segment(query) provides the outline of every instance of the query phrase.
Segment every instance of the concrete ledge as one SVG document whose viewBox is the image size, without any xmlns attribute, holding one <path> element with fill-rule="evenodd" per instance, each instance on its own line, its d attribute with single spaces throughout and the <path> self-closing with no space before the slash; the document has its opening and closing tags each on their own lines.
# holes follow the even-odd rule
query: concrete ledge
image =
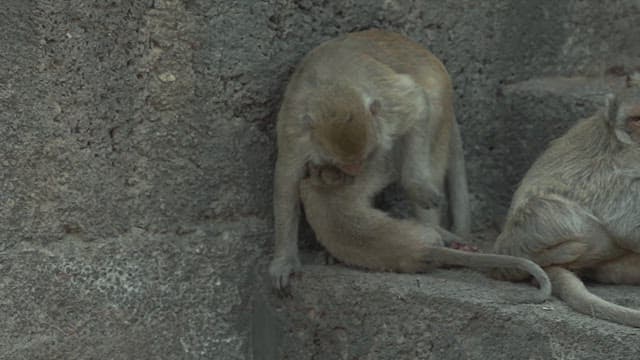
<svg viewBox="0 0 640 360">
<path fill-rule="evenodd" d="M 576 313 L 556 298 L 542 304 L 514 304 L 513 300 L 535 290 L 529 285 L 496 281 L 470 270 L 438 270 L 430 274 L 412 275 L 362 272 L 338 265 L 330 266 L 313 265 L 304 267 L 302 274 L 293 282 L 291 298 L 279 298 L 266 288 L 259 289 L 254 309 L 253 350 L 255 359 L 528 359 L 633 359 L 640 353 L 640 330 L 606 322 Z M 612 301 L 629 306 L 640 307 L 640 288 L 598 285 L 590 288 L 596 293 Z"/>
<path fill-rule="evenodd" d="M 257 239 L 263 239 L 270 230 L 267 223 L 258 219 L 245 218 L 242 222 L 212 223 L 206 226 L 183 227 L 180 233 L 159 234 L 137 229 L 121 236 L 94 242 L 85 242 L 71 237 L 44 246 L 23 242 L 13 248 L 0 253 L 0 360 L 107 359 L 113 360 L 202 359 L 244 359 L 248 348 L 248 300 L 251 289 L 247 284 L 246 270 L 251 269 L 259 255 Z M 229 323 L 239 323 L 232 337 Z M 241 274 L 236 279 L 223 274 Z"/>
</svg>

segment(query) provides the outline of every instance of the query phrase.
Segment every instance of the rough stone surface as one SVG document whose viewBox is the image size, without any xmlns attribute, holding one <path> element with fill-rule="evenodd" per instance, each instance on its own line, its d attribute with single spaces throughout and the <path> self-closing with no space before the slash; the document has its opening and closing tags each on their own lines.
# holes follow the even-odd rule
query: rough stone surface
<svg viewBox="0 0 640 360">
<path fill-rule="evenodd" d="M 43 247 L 25 242 L 0 255 L 0 291 L 2 295 L 0 319 L 4 327 L 0 333 L 0 359 L 211 359 L 223 353 L 225 358 L 243 358 L 245 339 L 249 334 L 248 328 L 235 327 L 236 322 L 248 323 L 248 303 L 241 291 L 250 285 L 246 269 L 252 266 L 257 253 L 246 249 L 246 243 L 262 238 L 267 230 L 264 222 L 245 218 L 241 223 L 213 223 L 207 226 L 185 229 L 178 234 L 151 234 L 138 228 L 117 237 L 89 243 L 78 240 L 68 240 Z"/>
<path fill-rule="evenodd" d="M 317 358 L 343 358 L 344 351 L 359 358 L 411 357 L 409 350 L 433 358 L 476 357 L 472 350 L 495 358 L 517 350 L 563 358 L 597 358 L 602 350 L 570 347 L 569 338 L 604 345 L 619 342 L 619 355 L 632 353 L 631 330 L 577 317 L 553 304 L 565 316 L 556 341 L 543 330 L 555 324 L 547 311 L 535 305 L 496 306 L 511 287 L 472 277 L 474 284 L 426 292 L 408 289 L 414 278 L 310 266 L 294 288 L 294 299 L 281 302 L 264 291 L 262 274 L 272 246 L 271 181 L 275 156 L 274 121 L 287 79 L 302 56 L 321 42 L 342 33 L 374 27 L 398 30 L 430 48 L 447 65 L 457 90 L 456 110 L 464 138 L 476 230 L 482 230 L 504 213 L 515 184 L 548 140 L 592 109 L 600 93 L 640 65 L 639 3 L 635 0 L 595 1 L 352 0 L 348 1 L 302 0 L 225 1 L 217 0 L 67 0 L 4 0 L 0 9 L 0 315 L 0 359 L 226 359 L 277 358 L 278 354 L 323 354 Z M 444 284 L 464 284 L 470 273 L 452 271 L 442 282 L 439 273 L 422 277 L 428 290 Z M 635 289 L 627 287 L 602 287 L 599 291 L 631 306 Z M 307 315 L 311 303 L 336 316 Z M 364 330 L 377 341 L 352 338 Z M 313 242 L 307 228 L 302 235 L 308 248 Z M 511 335 L 510 342 L 490 341 L 491 333 L 498 339 Z M 478 244 L 486 248 L 492 238 L 488 236 Z M 542 337 L 522 335 L 530 328 Z M 399 293 L 407 302 L 391 301 Z M 337 326 L 340 313 L 347 321 Z"/>
<path fill-rule="evenodd" d="M 254 307 L 254 336 L 271 340 L 266 344 L 254 343 L 255 359 L 452 359 L 540 359 L 629 359 L 637 357 L 640 346 L 637 340 L 640 330 L 598 320 L 582 315 L 577 315 L 562 302 L 554 300 L 541 304 L 513 304 L 515 300 L 534 290 L 530 285 L 499 282 L 468 270 L 439 270 L 427 275 L 408 275 L 367 273 L 336 266 L 310 266 L 306 267 L 293 286 L 291 298 L 279 299 L 269 295 L 269 291 L 264 289 L 260 300 L 268 303 L 268 312 L 258 306 Z M 622 304 L 638 307 L 640 290 L 631 286 L 592 286 L 595 293 Z"/>
</svg>

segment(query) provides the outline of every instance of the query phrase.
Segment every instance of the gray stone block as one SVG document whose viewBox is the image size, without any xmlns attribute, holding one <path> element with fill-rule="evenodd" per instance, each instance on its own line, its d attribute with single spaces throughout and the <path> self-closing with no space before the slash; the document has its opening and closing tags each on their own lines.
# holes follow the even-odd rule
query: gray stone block
<svg viewBox="0 0 640 360">
<path fill-rule="evenodd" d="M 621 74 L 637 67 L 640 54 L 637 0 L 596 1 L 504 0 L 485 2 L 466 0 L 241 1 L 181 0 L 102 1 L 4 0 L 0 9 L 0 289 L 1 311 L 0 359 L 209 359 L 251 359 L 256 345 L 250 341 L 252 295 L 265 279 L 252 274 L 255 262 L 268 260 L 272 243 L 271 182 L 275 152 L 274 121 L 287 79 L 302 56 L 321 42 L 342 33 L 375 27 L 400 31 L 431 49 L 447 65 L 456 89 L 456 111 L 464 139 L 476 231 L 482 229 L 502 214 L 509 201 L 510 191 L 544 142 L 578 117 L 581 107 L 564 109 L 551 95 L 537 95 L 527 80 L 548 77 L 598 77 L 601 73 Z M 342 338 L 322 329 L 315 343 L 274 333 L 259 340 L 277 350 L 340 344 Z M 395 308 L 395 302 L 382 306 L 381 319 L 420 318 L 417 306 Z M 440 318 L 419 327 L 435 333 L 458 309 L 439 302 Z M 392 275 L 352 273 L 354 282 L 371 281 Z M 475 323 L 477 333 L 467 332 L 467 344 L 482 338 L 482 325 Z M 385 340 L 390 348 L 380 354 L 402 354 L 403 348 Z M 321 283 L 329 294 L 346 278 L 337 277 L 334 285 Z M 548 131 L 540 129 L 555 117 L 561 125 Z M 430 343 L 417 343 L 415 351 L 429 353 Z M 315 247 L 307 228 L 304 248 Z M 277 312 L 279 304 L 265 301 L 262 306 Z M 267 310 L 256 312 L 269 323 Z M 371 318 L 363 326 L 383 324 Z M 355 354 L 371 344 L 361 342 Z M 292 307 L 290 317 L 304 310 Z M 536 343 L 520 346 L 535 351 Z M 447 349 L 441 341 L 434 348 Z M 626 337 L 624 329 L 615 336 Z"/>
<path fill-rule="evenodd" d="M 468 270 L 438 270 L 428 274 L 412 275 L 368 273 L 337 266 L 310 265 L 304 268 L 302 274 L 294 281 L 290 298 L 277 298 L 264 288 L 258 290 L 252 319 L 261 323 L 253 328 L 254 359 L 452 359 L 628 359 L 636 357 L 640 347 L 637 340 L 640 330 L 602 321 L 575 312 L 556 299 L 540 304 L 514 303 L 536 289 L 530 285 L 500 282 Z M 596 285 L 591 287 L 594 292 L 610 300 L 629 306 L 640 307 L 638 287 Z M 261 343 L 262 337 L 270 340 Z"/>
</svg>

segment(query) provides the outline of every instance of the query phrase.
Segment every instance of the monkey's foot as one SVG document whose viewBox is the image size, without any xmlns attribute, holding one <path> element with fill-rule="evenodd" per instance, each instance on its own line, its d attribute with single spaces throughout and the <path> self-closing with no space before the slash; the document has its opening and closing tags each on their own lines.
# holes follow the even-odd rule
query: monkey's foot
<svg viewBox="0 0 640 360">
<path fill-rule="evenodd" d="M 283 257 L 277 257 L 273 259 L 269 267 L 269 272 L 273 286 L 276 290 L 281 291 L 288 287 L 289 283 L 290 276 L 301 268 L 301 264 L 297 256 L 287 256 Z"/>
</svg>

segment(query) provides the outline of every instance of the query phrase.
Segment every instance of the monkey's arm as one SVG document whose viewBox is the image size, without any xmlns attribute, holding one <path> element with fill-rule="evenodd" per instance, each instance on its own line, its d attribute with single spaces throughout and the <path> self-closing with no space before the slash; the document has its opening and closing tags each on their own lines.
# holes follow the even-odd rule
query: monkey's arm
<svg viewBox="0 0 640 360">
<path fill-rule="evenodd" d="M 274 287 L 278 289 L 285 288 L 288 284 L 289 276 L 300 268 L 300 262 L 298 256 L 297 239 L 300 214 L 300 201 L 298 189 L 300 181 L 304 173 L 304 164 L 294 153 L 279 151 L 278 157 L 275 168 L 274 185 L 274 195 L 273 202 L 274 208 L 275 242 L 274 257 L 270 265 L 269 270 Z"/>
<path fill-rule="evenodd" d="M 414 95 L 405 99 L 415 111 L 411 114 L 402 114 L 398 112 L 394 116 L 408 116 L 415 118 L 409 122 L 414 125 L 408 128 L 400 140 L 402 159 L 400 173 L 401 183 L 409 198 L 413 203 L 425 209 L 438 208 L 444 199 L 443 184 L 445 163 L 449 158 L 439 156 L 440 151 L 439 147 L 444 139 L 435 139 L 444 133 L 448 135 L 450 131 L 442 131 L 451 126 L 451 116 L 444 110 L 442 105 L 433 103 L 423 89 L 414 91 Z M 448 139 L 443 143 L 449 143 Z M 438 225 L 438 221 L 432 225 Z"/>
<path fill-rule="evenodd" d="M 451 136 L 449 164 L 447 175 L 447 179 L 449 198 L 449 211 L 452 217 L 452 231 L 458 235 L 465 236 L 469 234 L 471 230 L 470 210 L 468 188 L 463 149 L 459 128 L 454 120 Z"/>
<path fill-rule="evenodd" d="M 429 150 L 431 143 L 427 135 L 414 132 L 407 133 L 403 140 L 403 161 L 401 165 L 401 183 L 411 201 L 426 209 L 435 207 L 439 207 L 443 199 L 443 194 L 434 182 L 434 175 L 432 172 L 432 162 L 430 157 Z"/>
</svg>

